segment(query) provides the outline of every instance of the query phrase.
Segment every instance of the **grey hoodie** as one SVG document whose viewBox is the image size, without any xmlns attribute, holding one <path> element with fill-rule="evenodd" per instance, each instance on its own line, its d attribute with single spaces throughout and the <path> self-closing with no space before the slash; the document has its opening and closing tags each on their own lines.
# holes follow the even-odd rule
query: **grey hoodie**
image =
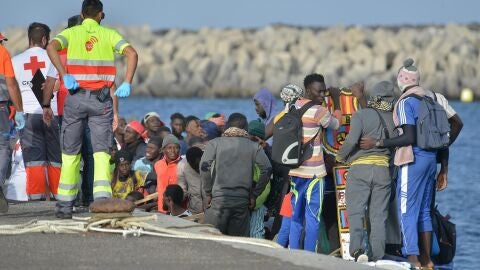
<svg viewBox="0 0 480 270">
<path fill-rule="evenodd" d="M 271 165 L 264 151 L 259 144 L 245 137 L 220 137 L 210 141 L 206 146 L 200 164 L 200 171 L 203 183 L 204 190 L 207 196 L 216 197 L 235 197 L 248 199 L 252 197 L 257 198 L 266 186 L 271 169 Z M 254 162 L 260 168 L 260 179 L 252 191 Z"/>
</svg>

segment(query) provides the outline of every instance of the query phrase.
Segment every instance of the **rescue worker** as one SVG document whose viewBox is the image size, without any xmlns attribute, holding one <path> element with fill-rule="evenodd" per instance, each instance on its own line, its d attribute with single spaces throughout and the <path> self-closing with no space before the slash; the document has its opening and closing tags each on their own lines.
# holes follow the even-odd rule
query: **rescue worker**
<svg viewBox="0 0 480 270">
<path fill-rule="evenodd" d="M 23 111 L 22 100 L 18 84 L 15 78 L 15 75 L 10 56 L 7 50 L 3 46 L 3 41 L 9 40 L 0 32 L 0 213 L 6 213 L 8 210 L 8 203 L 5 198 L 2 187 L 6 179 L 7 171 L 10 164 L 10 145 L 9 141 L 10 137 L 9 112 L 8 101 L 12 101 L 16 109 L 15 118 L 17 129 L 22 129 L 25 125 L 25 121 Z"/>
<path fill-rule="evenodd" d="M 38 89 L 32 83 L 35 74 L 40 70 L 43 79 L 52 64 L 45 49 L 49 41 L 50 35 L 50 29 L 46 24 L 35 22 L 28 26 L 28 33 L 29 45 L 28 49 L 14 57 L 12 61 L 17 81 L 20 87 L 25 115 L 26 125 L 20 134 L 20 141 L 22 149 L 26 173 L 26 192 L 30 200 L 39 200 L 43 198 L 49 200 L 52 195 L 56 197 L 59 180 L 61 164 L 60 133 L 58 121 L 57 100 L 56 93 L 50 96 L 48 100 L 52 107 L 54 116 L 51 120 L 50 125 L 46 125 L 42 120 L 43 112 L 41 105 L 42 101 L 42 93 L 37 91 L 41 91 L 40 86 L 42 85 L 37 85 Z M 45 184 L 48 183 L 48 191 Z"/>
<path fill-rule="evenodd" d="M 135 49 L 116 31 L 99 25 L 101 21 L 105 16 L 102 2 L 98 0 L 83 0 L 81 15 L 84 20 L 81 25 L 66 29 L 56 36 L 47 47 L 48 54 L 63 80 L 64 85 L 70 91 L 65 103 L 63 121 L 61 130 L 62 166 L 56 211 L 56 217 L 61 218 L 71 218 L 74 201 L 78 191 L 77 184 L 79 179 L 80 152 L 82 144 L 82 134 L 87 122 L 91 131 L 92 145 L 94 154 L 94 184 L 93 195 L 95 200 L 112 197 L 112 192 L 110 184 L 111 178 L 109 170 L 110 151 L 112 144 L 113 136 L 112 123 L 113 119 L 112 110 L 112 100 L 109 93 L 115 79 L 114 53 L 122 54 L 127 57 L 127 64 L 125 80 L 117 89 L 114 94 L 119 97 L 129 97 L 131 89 L 131 84 L 135 71 L 138 59 Z M 68 47 L 66 68 L 62 66 L 58 51 Z M 51 104 L 43 104 L 45 108 Z"/>
</svg>

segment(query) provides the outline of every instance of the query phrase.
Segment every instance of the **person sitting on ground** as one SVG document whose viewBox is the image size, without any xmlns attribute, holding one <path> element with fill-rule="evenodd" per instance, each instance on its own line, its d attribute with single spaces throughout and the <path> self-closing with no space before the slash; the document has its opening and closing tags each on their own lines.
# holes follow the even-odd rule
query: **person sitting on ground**
<svg viewBox="0 0 480 270">
<path fill-rule="evenodd" d="M 199 123 L 201 123 L 201 127 L 204 131 L 206 133 L 206 137 L 205 140 L 207 141 L 221 136 L 221 133 L 216 124 L 208 120 L 203 120 Z"/>
<path fill-rule="evenodd" d="M 114 131 L 114 139 L 116 143 L 116 147 L 118 151 L 119 150 L 124 146 L 124 139 L 125 131 L 127 123 L 125 118 L 123 117 L 119 117 L 118 122 L 117 128 Z"/>
<path fill-rule="evenodd" d="M 220 133 L 223 133 L 225 128 L 225 118 L 224 114 L 216 113 L 208 113 L 205 118 L 207 120 L 212 122 L 216 124 L 218 129 Z"/>
<path fill-rule="evenodd" d="M 248 134 L 248 123 L 246 117 L 239 113 L 232 113 L 227 122 L 227 128 L 221 137 L 208 141 L 200 163 L 200 172 L 205 192 L 210 206 L 205 212 L 205 223 L 212 224 L 224 234 L 235 236 L 249 236 L 250 210 L 254 210 L 257 197 L 261 194 L 268 182 L 271 166 L 267 156 L 261 147 L 256 143 L 251 141 Z M 254 163 L 259 166 L 259 181 L 253 188 L 253 181 Z"/>
<path fill-rule="evenodd" d="M 160 128 L 166 125 L 162 122 L 158 113 L 154 112 L 149 112 L 144 116 L 143 120 L 143 124 L 145 128 L 145 130 L 143 136 L 144 137 L 146 142 L 152 137 L 161 137 L 160 132 L 161 132 Z"/>
<path fill-rule="evenodd" d="M 171 129 L 171 133 L 175 136 L 176 136 L 180 143 L 180 154 L 184 156 L 187 150 L 189 148 L 184 139 L 183 134 L 185 127 L 185 117 L 180 113 L 176 112 L 170 116 L 171 124 L 170 122 Z"/>
<path fill-rule="evenodd" d="M 135 203 L 136 202 L 141 200 L 144 199 L 144 195 L 141 192 L 137 191 L 132 191 L 126 196 L 125 200 L 127 200 Z"/>
<path fill-rule="evenodd" d="M 362 109 L 356 112 L 351 119 L 350 130 L 335 159 L 340 162 L 348 162 L 350 166 L 346 187 L 346 198 L 347 212 L 350 229 L 350 244 L 349 251 L 354 260 L 375 261 L 382 259 L 385 255 L 386 233 L 386 225 L 391 192 L 392 180 L 389 167 L 391 155 L 390 148 L 373 148 L 369 150 L 363 150 L 358 147 L 362 135 L 381 139 L 396 136 L 393 122 L 392 113 L 395 97 L 393 84 L 387 81 L 383 81 L 374 85 L 366 109 Z M 367 207 L 370 227 L 368 235 L 371 254 L 367 258 L 363 247 L 364 239 L 364 221 Z"/>
<path fill-rule="evenodd" d="M 156 175 L 154 172 L 154 164 L 164 156 L 161 149 L 162 139 L 156 137 L 152 137 L 149 141 L 146 147 L 145 157 L 139 158 L 134 164 L 133 169 L 138 179 L 143 179 L 145 182 L 145 190 L 144 194 L 150 194 L 157 191 L 155 189 L 150 190 L 150 187 L 155 186 L 156 188 Z"/>
<path fill-rule="evenodd" d="M 183 199 L 184 197 L 184 193 L 182 189 L 179 185 L 175 184 L 169 184 L 165 189 L 163 194 L 162 207 L 166 214 L 176 217 L 182 218 L 187 217 L 193 215 L 190 211 L 182 206 Z"/>
<path fill-rule="evenodd" d="M 200 124 L 200 120 L 196 116 L 190 115 L 192 116 L 188 116 L 185 120 L 185 127 L 186 135 L 185 142 L 187 143 L 188 147 L 192 146 L 190 142 L 191 138 L 194 137 L 206 138 L 206 134 L 204 130 L 202 128 Z"/>
<path fill-rule="evenodd" d="M 160 126 L 159 133 L 159 137 L 162 139 L 169 134 L 173 134 L 172 133 L 170 128 L 166 126 L 162 126 L 161 128 Z"/>
<path fill-rule="evenodd" d="M 199 170 L 199 165 L 203 152 L 200 148 L 196 147 L 192 147 L 187 150 L 186 159 L 182 159 L 179 163 L 177 169 L 178 179 L 178 183 L 182 188 L 185 194 L 185 198 L 188 202 L 188 210 L 195 214 L 202 213 L 206 209 L 207 203 L 205 192 L 204 192 Z"/>
<path fill-rule="evenodd" d="M 157 161 L 154 166 L 155 171 L 157 175 L 157 184 L 158 200 L 158 204 L 161 205 L 163 201 L 163 194 L 167 186 L 171 184 L 177 184 L 177 164 L 181 161 L 179 140 L 173 135 L 169 133 L 163 140 L 162 144 L 163 158 Z M 163 212 L 163 208 L 159 207 L 158 211 Z"/>
<path fill-rule="evenodd" d="M 131 168 L 132 155 L 128 151 L 124 150 L 121 150 L 116 153 L 115 160 L 115 169 L 112 177 L 112 181 L 111 185 L 112 189 L 112 197 L 115 198 L 125 199 L 130 192 L 136 191 L 143 185 L 142 181 L 136 178 Z"/>
<path fill-rule="evenodd" d="M 144 128 L 140 122 L 136 121 L 132 121 L 126 126 L 124 135 L 125 149 L 129 151 L 133 158 L 133 163 L 134 163 L 145 155 L 146 144 L 142 135 L 144 131 Z"/>
</svg>

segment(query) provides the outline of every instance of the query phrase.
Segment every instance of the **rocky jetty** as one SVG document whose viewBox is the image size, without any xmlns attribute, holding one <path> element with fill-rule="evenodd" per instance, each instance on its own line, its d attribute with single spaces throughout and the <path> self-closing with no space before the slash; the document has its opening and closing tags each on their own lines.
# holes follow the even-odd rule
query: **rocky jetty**
<svg viewBox="0 0 480 270">
<path fill-rule="evenodd" d="M 359 80 L 365 80 L 367 87 L 380 80 L 394 80 L 397 72 L 405 58 L 410 57 L 415 59 L 420 71 L 422 85 L 453 98 L 458 98 L 461 90 L 466 87 L 471 88 L 480 96 L 480 26 L 449 24 L 441 26 L 365 27 L 349 27 L 339 26 L 328 28 L 303 28 L 281 25 L 273 25 L 257 29 L 225 29 L 203 28 L 196 31 L 173 29 L 154 31 L 147 26 L 139 27 L 116 27 L 135 47 L 139 53 L 139 64 L 134 83 L 135 93 L 140 95 L 164 97 L 248 97 L 264 86 L 277 94 L 281 86 L 291 82 L 303 85 L 302 81 L 305 75 L 314 72 L 325 74 L 327 85 L 346 87 Z M 9 38 L 7 46 L 13 55 L 26 48 L 26 29 L 11 28 L 4 31 Z M 118 78 L 123 78 L 124 69 L 123 60 L 118 58 Z"/>
</svg>

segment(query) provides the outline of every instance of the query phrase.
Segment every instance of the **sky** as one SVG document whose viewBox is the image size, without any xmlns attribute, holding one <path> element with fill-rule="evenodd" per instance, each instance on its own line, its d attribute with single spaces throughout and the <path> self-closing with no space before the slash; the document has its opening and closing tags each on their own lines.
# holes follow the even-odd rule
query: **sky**
<svg viewBox="0 0 480 270">
<path fill-rule="evenodd" d="M 337 25 L 360 25 L 364 26 L 377 25 L 429 24 L 464 23 L 480 22 L 480 0 L 405 0 L 401 1 L 379 0 L 241 0 L 234 1 L 225 0 L 103 0 L 106 17 L 104 24 L 109 25 L 149 25 L 153 29 L 179 28 L 188 29 L 198 29 L 202 27 L 213 27 L 217 28 L 234 27 L 246 28 L 261 27 L 275 23 L 280 23 L 301 26 L 312 26 L 321 27 Z M 0 31 L 4 31 L 8 27 L 13 26 L 26 27 L 29 23 L 36 21 L 45 23 L 53 28 L 65 26 L 67 18 L 80 12 L 82 0 L 2 0 L 1 8 Z"/>
</svg>

